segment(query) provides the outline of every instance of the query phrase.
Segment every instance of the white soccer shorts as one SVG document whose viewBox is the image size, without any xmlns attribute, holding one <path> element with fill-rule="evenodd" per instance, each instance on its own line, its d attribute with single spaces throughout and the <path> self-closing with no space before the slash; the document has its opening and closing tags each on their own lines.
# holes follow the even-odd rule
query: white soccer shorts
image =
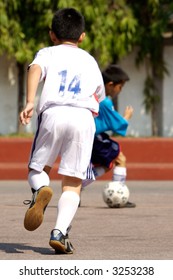
<svg viewBox="0 0 173 280">
<path fill-rule="evenodd" d="M 55 106 L 50 108 L 45 111 L 39 116 L 38 123 L 38 129 L 34 140 L 30 158 L 29 167 L 33 169 L 41 172 L 46 165 L 52 167 L 58 156 L 61 158 L 58 173 L 64 175 L 85 179 L 86 175 L 87 168 L 90 161 L 95 130 L 95 123 L 92 114 L 88 109 L 69 106 Z"/>
</svg>

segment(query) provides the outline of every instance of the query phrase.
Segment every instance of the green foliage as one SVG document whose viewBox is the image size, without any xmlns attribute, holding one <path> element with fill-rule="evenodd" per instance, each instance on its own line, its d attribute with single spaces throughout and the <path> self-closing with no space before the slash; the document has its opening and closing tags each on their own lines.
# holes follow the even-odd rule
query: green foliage
<svg viewBox="0 0 173 280">
<path fill-rule="evenodd" d="M 128 3 L 134 13 L 134 15 L 138 22 L 138 28 L 136 29 L 135 40 L 136 45 L 139 46 L 139 50 L 138 55 L 136 61 L 137 65 L 144 63 L 145 59 L 149 57 L 150 59 L 151 65 L 158 69 L 158 74 L 161 78 L 166 70 L 163 64 L 163 60 L 161 60 L 161 54 L 163 47 L 163 34 L 168 30 L 168 26 L 170 19 L 170 15 L 173 14 L 173 5 L 172 1 L 146 0 L 141 2 L 129 0 Z"/>
<path fill-rule="evenodd" d="M 4 1 L 0 0 L 0 34 L 1 38 L 0 43 L 0 54 L 6 53 L 9 57 L 14 57 L 18 63 L 24 63 L 31 60 L 38 49 L 45 46 L 49 44 L 48 35 L 48 27 L 52 17 L 52 12 L 50 9 L 50 0 L 41 0 L 43 1 L 35 0 L 12 0 L 14 1 L 8 0 Z"/>
<path fill-rule="evenodd" d="M 31 60 L 37 50 L 50 44 L 48 33 L 48 28 L 50 25 L 53 14 L 58 8 L 69 7 L 74 7 L 84 14 L 86 22 L 86 38 L 81 46 L 95 56 L 102 67 L 115 60 L 113 58 L 120 58 L 126 55 L 130 51 L 132 50 L 137 23 L 130 9 L 125 4 L 125 0 L 110 1 L 112 0 L 97 0 L 93 1 L 89 0 L 61 0 L 57 1 L 45 0 L 0 0 L 0 12 L 1 16 L 0 21 L 0 33 L 1 37 L 0 48 L 0 54 L 5 53 L 15 58 L 17 62 L 24 63 Z"/>
<path fill-rule="evenodd" d="M 156 91 L 153 87 L 155 77 L 163 79 L 165 74 L 168 74 L 167 68 L 163 59 L 163 47 L 164 41 L 163 34 L 170 31 L 173 32 L 173 0 L 145 0 L 141 1 L 127 0 L 35 0 L 0 0 L 0 55 L 5 54 L 16 59 L 16 62 L 23 64 L 32 60 L 38 49 L 50 45 L 48 33 L 53 14 L 58 8 L 73 7 L 77 9 L 84 15 L 86 23 L 86 37 L 81 46 L 83 48 L 91 53 L 97 60 L 101 68 L 105 67 L 108 63 L 115 63 L 127 54 L 132 51 L 134 46 L 138 46 L 138 53 L 136 59 L 136 65 L 146 64 L 147 78 L 145 82 L 144 93 L 144 103 L 147 111 L 152 108 L 159 102 Z"/>
<path fill-rule="evenodd" d="M 145 105 L 146 112 L 151 113 L 152 121 L 153 133 L 158 133 L 157 120 L 156 122 L 158 108 L 162 93 L 162 89 L 156 86 L 158 80 L 163 80 L 165 75 L 168 74 L 167 67 L 165 63 L 163 54 L 164 46 L 164 34 L 170 30 L 170 27 L 173 32 L 173 26 L 170 22 L 173 14 L 173 4 L 172 0 L 150 0 L 138 1 L 128 0 L 127 2 L 129 6 L 133 10 L 135 18 L 137 19 L 138 25 L 137 31 L 135 35 L 135 43 L 138 47 L 138 53 L 136 59 L 136 65 L 138 66 L 142 64 L 146 65 L 146 72 L 147 76 L 145 81 L 143 93 L 144 93 L 144 100 L 143 104 Z"/>
<path fill-rule="evenodd" d="M 131 51 L 133 44 L 134 40 L 134 36 L 136 29 L 136 21 L 133 16 L 130 9 L 125 6 L 125 1 L 108 1 L 103 0 L 99 1 L 92 1 L 92 4 L 88 4 L 86 9 L 86 2 L 82 9 L 82 13 L 84 14 L 86 20 L 86 24 L 87 40 L 84 41 L 83 46 L 85 48 L 92 54 L 93 54 L 98 61 L 102 67 L 109 63 L 114 62 L 119 58 L 121 58 Z"/>
<path fill-rule="evenodd" d="M 50 44 L 48 33 L 48 29 L 50 25 L 53 14 L 58 8 L 69 7 L 74 7 L 84 14 L 86 22 L 86 37 L 81 46 L 95 56 L 102 68 L 109 63 L 116 61 L 132 51 L 134 45 L 139 45 L 139 51 L 136 61 L 138 65 L 144 62 L 149 55 L 151 64 L 157 68 L 158 74 L 162 76 L 166 71 L 163 61 L 158 60 L 163 42 L 162 34 L 167 30 L 170 17 L 173 12 L 173 4 L 171 0 L 146 0 L 142 1 L 124 0 L 59 0 L 0 0 L 0 54 L 5 53 L 15 58 L 17 62 L 24 63 L 31 60 L 38 49 Z"/>
</svg>

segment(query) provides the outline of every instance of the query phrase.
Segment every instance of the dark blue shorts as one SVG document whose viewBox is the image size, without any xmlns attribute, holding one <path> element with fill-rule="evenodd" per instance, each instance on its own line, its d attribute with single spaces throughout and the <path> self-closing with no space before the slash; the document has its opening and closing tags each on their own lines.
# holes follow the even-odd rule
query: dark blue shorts
<svg viewBox="0 0 173 280">
<path fill-rule="evenodd" d="M 120 147 L 118 143 L 117 142 L 112 140 L 106 133 L 102 133 L 95 136 L 93 146 L 91 161 L 93 165 L 97 166 L 99 165 L 104 166 L 108 168 L 112 168 L 112 161 L 118 156 L 120 151 Z"/>
</svg>

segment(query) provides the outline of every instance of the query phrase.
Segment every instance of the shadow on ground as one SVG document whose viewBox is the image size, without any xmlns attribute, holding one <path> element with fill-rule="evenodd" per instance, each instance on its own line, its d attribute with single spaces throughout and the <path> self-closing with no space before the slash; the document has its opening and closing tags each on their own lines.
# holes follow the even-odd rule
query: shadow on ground
<svg viewBox="0 0 173 280">
<path fill-rule="evenodd" d="M 51 250 L 53 249 L 45 248 L 30 246 L 26 245 L 28 244 L 11 243 L 0 243 L 0 250 L 3 251 L 8 254 L 12 254 L 16 253 L 21 254 L 25 253 L 25 251 L 31 250 L 33 252 L 40 253 L 38 254 L 50 255 L 54 254 L 54 251 Z"/>
</svg>

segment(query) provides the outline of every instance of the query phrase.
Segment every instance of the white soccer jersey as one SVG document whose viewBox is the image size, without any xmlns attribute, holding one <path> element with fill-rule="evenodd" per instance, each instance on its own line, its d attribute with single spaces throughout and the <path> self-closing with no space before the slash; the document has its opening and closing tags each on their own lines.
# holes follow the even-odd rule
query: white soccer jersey
<svg viewBox="0 0 173 280">
<path fill-rule="evenodd" d="M 43 111 L 49 107 L 53 105 L 67 105 L 77 107 L 86 108 L 90 110 L 95 114 L 97 114 L 99 110 L 99 106 L 98 102 L 102 101 L 104 99 L 105 95 L 103 79 L 97 63 L 91 55 L 85 51 L 75 46 L 64 44 L 55 46 L 45 48 L 39 51 L 33 61 L 30 65 L 34 64 L 38 64 L 42 69 L 42 73 L 40 81 L 44 80 L 44 84 L 41 96 L 37 106 L 37 113 L 39 114 Z"/>
</svg>

